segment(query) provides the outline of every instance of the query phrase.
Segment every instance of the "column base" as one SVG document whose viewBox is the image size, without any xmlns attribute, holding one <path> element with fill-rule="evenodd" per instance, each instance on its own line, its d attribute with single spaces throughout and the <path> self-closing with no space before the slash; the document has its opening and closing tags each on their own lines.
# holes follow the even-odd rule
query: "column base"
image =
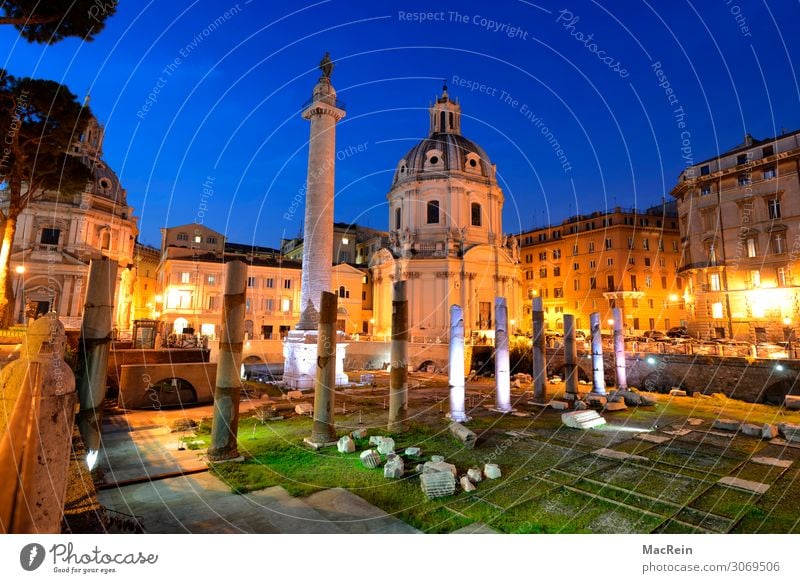
<svg viewBox="0 0 800 583">
<path fill-rule="evenodd" d="M 284 385 L 294 390 L 311 390 L 315 387 L 317 364 L 317 343 L 318 337 L 317 330 L 292 330 L 288 335 L 283 345 L 283 354 L 285 358 L 283 380 Z M 344 386 L 349 384 L 349 379 L 343 370 L 347 344 L 337 343 L 336 352 L 336 386 Z"/>
<path fill-rule="evenodd" d="M 447 420 L 455 422 L 464 423 L 468 422 L 472 420 L 472 418 L 462 413 L 449 413 L 445 416 Z"/>
<path fill-rule="evenodd" d="M 337 445 L 337 440 L 325 442 L 315 441 L 311 437 L 307 437 L 303 439 L 303 443 L 314 450 L 318 450 L 324 447 L 332 447 Z"/>
</svg>

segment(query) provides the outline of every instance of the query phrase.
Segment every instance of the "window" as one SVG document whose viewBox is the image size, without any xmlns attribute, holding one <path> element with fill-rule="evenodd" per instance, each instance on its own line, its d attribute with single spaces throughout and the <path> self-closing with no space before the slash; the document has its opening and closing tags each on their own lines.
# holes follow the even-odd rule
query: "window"
<svg viewBox="0 0 800 583">
<path fill-rule="evenodd" d="M 636 291 L 637 289 L 637 279 L 636 275 L 632 274 L 631 273 L 630 278 L 631 291 Z"/>
<path fill-rule="evenodd" d="M 665 276 L 661 276 L 660 281 L 661 279 L 661 285 L 662 289 L 667 289 L 667 277 Z"/>
<path fill-rule="evenodd" d="M 715 244 L 712 242 L 706 244 L 706 250 L 709 264 L 713 264 L 717 262 Z"/>
<path fill-rule="evenodd" d="M 774 155 L 774 147 L 773 145 L 769 145 L 762 148 L 762 157 L 766 157 Z"/>
<path fill-rule="evenodd" d="M 595 246 L 594 242 L 589 242 L 588 245 L 588 252 L 591 253 L 595 252 Z"/>
<path fill-rule="evenodd" d="M 651 309 L 655 308 L 654 307 L 654 300 L 652 299 L 648 299 L 648 307 Z M 651 323 L 650 329 L 654 328 L 654 327 Z"/>
<path fill-rule="evenodd" d="M 284 281 L 283 285 L 284 289 L 291 289 L 292 285 L 292 280 L 290 279 L 284 279 Z"/>
<path fill-rule="evenodd" d="M 209 244 L 216 244 L 217 242 L 217 238 L 212 236 L 208 236 L 210 237 L 207 237 L 206 242 Z"/>
<path fill-rule="evenodd" d="M 58 245 L 60 237 L 60 229 L 52 228 L 42 228 L 40 243 L 47 245 Z"/>
<path fill-rule="evenodd" d="M 745 245 L 746 249 L 746 254 L 748 258 L 753 258 L 757 256 L 756 238 L 750 237 L 746 239 Z"/>
<path fill-rule="evenodd" d="M 710 195 L 711 193 L 711 186 L 709 185 L 703 185 L 700 190 L 700 192 L 701 196 Z"/>
<path fill-rule="evenodd" d="M 642 242 L 643 248 L 643 250 L 648 251 L 650 248 L 649 243 L 649 239 L 644 238 Z"/>
<path fill-rule="evenodd" d="M 182 272 L 180 278 L 181 283 L 187 284 L 190 283 L 191 279 L 191 273 L 189 272 Z"/>
<path fill-rule="evenodd" d="M 607 257 L 607 266 L 613 266 L 613 258 L 609 257 L 608 259 Z"/>
<path fill-rule="evenodd" d="M 763 173 L 763 179 L 772 179 L 776 177 L 776 170 L 774 166 L 772 166 L 764 168 Z"/>
<path fill-rule="evenodd" d="M 590 277 L 589 282 L 589 287 L 592 291 L 593 290 L 597 288 L 596 278 L 594 277 Z"/>
<path fill-rule="evenodd" d="M 712 318 L 717 319 L 723 319 L 723 306 L 722 302 L 716 302 L 712 304 Z"/>
<path fill-rule="evenodd" d="M 645 267 L 650 267 L 651 265 L 651 258 L 649 257 L 645 257 L 644 259 L 644 263 Z"/>
<path fill-rule="evenodd" d="M 361 296 L 362 301 L 366 301 L 367 297 L 367 293 L 366 291 L 362 291 L 362 298 Z"/>
<path fill-rule="evenodd" d="M 579 271 L 580 267 L 579 263 L 573 263 L 573 271 Z"/>
<path fill-rule="evenodd" d="M 659 267 L 664 268 L 666 267 L 666 262 L 665 258 L 661 257 L 663 258 L 659 258 Z"/>
<path fill-rule="evenodd" d="M 606 238 L 605 241 L 605 249 L 608 250 L 612 249 L 612 239 L 608 238 Z"/>
<path fill-rule="evenodd" d="M 711 273 L 713 274 L 709 274 L 709 287 L 711 291 L 720 291 L 721 287 L 720 282 L 720 275 L 716 273 Z"/>
<path fill-rule="evenodd" d="M 559 249 L 554 249 L 552 252 L 553 260 L 557 260 L 561 258 L 561 250 Z"/>
<path fill-rule="evenodd" d="M 208 298 L 207 305 L 207 309 L 210 310 L 216 310 L 217 308 L 217 297 L 215 296 L 209 296 Z"/>
<path fill-rule="evenodd" d="M 395 209 L 395 229 L 397 230 L 401 229 L 401 212 L 402 212 L 400 207 L 399 207 Z"/>
<path fill-rule="evenodd" d="M 580 282 L 578 279 L 574 279 L 573 282 L 574 291 L 578 291 L 580 288 Z"/>
<path fill-rule="evenodd" d="M 629 249 L 633 249 L 634 247 L 634 238 L 632 237 L 628 237 L 627 240 L 627 248 Z"/>
<path fill-rule="evenodd" d="M 252 309 L 252 299 L 250 298 L 246 298 L 245 302 L 246 312 L 250 312 Z"/>
<path fill-rule="evenodd" d="M 532 261 L 532 254 L 526 254 L 525 257 L 525 262 L 527 263 L 531 263 Z"/>
<path fill-rule="evenodd" d="M 274 288 L 274 278 L 265 278 L 265 288 L 270 289 Z"/>
<path fill-rule="evenodd" d="M 539 270 L 539 277 L 542 278 L 547 278 L 547 268 L 545 267 L 541 267 Z"/>
<path fill-rule="evenodd" d="M 572 254 L 574 255 L 578 255 L 579 253 L 579 248 L 578 244 L 574 244 Z"/>
<path fill-rule="evenodd" d="M 265 311 L 270 312 L 274 311 L 274 299 L 270 298 L 264 300 L 264 303 Z"/>
<path fill-rule="evenodd" d="M 738 185 L 741 186 L 747 186 L 751 184 L 751 177 L 749 173 L 743 173 L 745 174 L 740 174 L 738 177 Z"/>
<path fill-rule="evenodd" d="M 534 278 L 532 270 L 526 270 L 525 275 L 527 280 L 531 280 Z"/>
<path fill-rule="evenodd" d="M 707 231 L 715 230 L 716 224 L 716 214 L 715 209 L 711 211 L 705 212 L 702 214 L 703 220 L 703 228 Z"/>
<path fill-rule="evenodd" d="M 703 165 L 705 166 L 701 166 L 700 171 L 701 176 L 709 175 L 710 173 L 710 166 L 708 165 Z"/>
<path fill-rule="evenodd" d="M 481 212 L 481 205 L 478 203 L 471 203 L 471 222 L 472 226 L 480 227 L 482 225 Z"/>
<path fill-rule="evenodd" d="M 679 243 L 677 240 L 673 240 L 672 242 L 672 246 L 673 252 L 678 252 L 679 250 Z"/>
<path fill-rule="evenodd" d="M 438 200 L 434 201 L 429 201 L 427 204 L 427 224 L 438 224 L 440 216 L 440 205 Z"/>
<path fill-rule="evenodd" d="M 652 288 L 653 284 L 652 277 L 651 275 L 646 275 L 645 278 L 645 287 L 649 289 L 650 288 Z"/>
<path fill-rule="evenodd" d="M 663 252 L 664 250 L 664 244 L 663 239 L 659 238 L 658 243 L 658 251 Z"/>
<path fill-rule="evenodd" d="M 178 233 L 177 238 L 178 241 L 188 241 L 188 234 L 184 232 L 180 232 L 182 233 Z"/>
<path fill-rule="evenodd" d="M 786 287 L 788 278 L 787 275 L 787 268 L 783 267 L 776 268 L 777 284 L 780 287 Z"/>
<path fill-rule="evenodd" d="M 564 297 L 563 288 L 554 288 L 554 298 L 562 298 Z"/>
<path fill-rule="evenodd" d="M 628 259 L 628 264 L 631 265 L 635 265 L 635 257 L 633 256 L 629 256 Z"/>
<path fill-rule="evenodd" d="M 769 218 L 773 220 L 781 218 L 781 214 L 780 201 L 778 198 L 773 198 L 768 201 L 768 208 Z"/>
<path fill-rule="evenodd" d="M 248 276 L 247 279 L 247 287 L 250 288 L 255 288 L 256 286 L 256 278 L 252 276 Z"/>
<path fill-rule="evenodd" d="M 757 269 L 754 270 L 750 270 L 750 283 L 752 287 L 756 288 L 761 287 L 760 271 Z"/>
<path fill-rule="evenodd" d="M 615 285 L 614 276 L 612 275 L 608 275 L 607 278 L 607 287 L 608 289 L 613 291 L 615 289 Z"/>
<path fill-rule="evenodd" d="M 340 286 L 338 290 L 338 297 L 341 298 L 347 299 L 350 297 L 349 290 L 347 290 L 344 286 Z"/>
<path fill-rule="evenodd" d="M 287 313 L 291 312 L 292 308 L 292 300 L 288 298 L 282 298 L 281 301 L 281 311 L 285 313 Z"/>
<path fill-rule="evenodd" d="M 773 233 L 771 240 L 772 244 L 772 252 L 775 254 L 782 254 L 787 252 L 786 238 L 784 232 Z"/>
<path fill-rule="evenodd" d="M 196 243 L 202 243 L 203 238 L 202 237 L 201 235 L 195 235 L 193 238 L 193 242 Z"/>
<path fill-rule="evenodd" d="M 543 252 L 539 252 L 539 260 L 542 261 L 546 261 L 547 257 L 547 252 L 545 251 L 541 251 Z"/>
<path fill-rule="evenodd" d="M 553 276 L 556 277 L 560 277 L 560 266 L 555 266 L 553 270 Z"/>
<path fill-rule="evenodd" d="M 215 285 L 216 283 L 216 274 L 208 274 L 206 278 L 207 284 L 211 285 Z"/>
<path fill-rule="evenodd" d="M 747 154 L 739 154 L 737 157 L 737 165 L 742 165 L 747 163 L 748 158 Z"/>
<path fill-rule="evenodd" d="M 589 268 L 592 269 L 596 269 L 596 261 L 594 260 L 590 260 L 589 263 Z"/>
</svg>

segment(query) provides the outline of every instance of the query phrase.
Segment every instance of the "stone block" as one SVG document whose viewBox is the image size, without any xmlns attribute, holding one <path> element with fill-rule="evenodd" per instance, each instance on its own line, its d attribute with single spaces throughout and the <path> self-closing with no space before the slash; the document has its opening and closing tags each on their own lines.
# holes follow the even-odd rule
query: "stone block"
<svg viewBox="0 0 800 583">
<path fill-rule="evenodd" d="M 283 397 L 289 400 L 296 399 L 300 399 L 304 398 L 304 395 L 302 391 L 296 390 L 291 390 L 293 391 L 288 391 Z"/>
<path fill-rule="evenodd" d="M 608 402 L 605 407 L 605 411 L 619 411 L 626 410 L 627 406 L 623 400 L 617 401 Z"/>
<path fill-rule="evenodd" d="M 604 419 L 594 410 L 588 410 L 584 411 L 577 411 L 562 413 L 561 418 L 563 423 L 569 427 L 580 429 L 588 429 L 602 425 L 606 423 Z"/>
<path fill-rule="evenodd" d="M 621 460 L 644 461 L 648 461 L 647 457 L 631 454 L 626 452 L 605 448 L 601 448 L 593 451 L 594 454 L 600 457 L 611 459 Z"/>
<path fill-rule="evenodd" d="M 483 477 L 482 473 L 480 468 L 470 468 L 467 472 L 467 478 L 474 483 L 478 483 L 482 481 Z"/>
<path fill-rule="evenodd" d="M 452 496 L 455 492 L 456 480 L 454 475 L 448 471 L 433 471 L 427 472 L 423 471 L 420 480 L 421 489 L 428 499 L 433 499 L 443 497 Z"/>
<path fill-rule="evenodd" d="M 379 467 L 381 463 L 381 458 L 379 453 L 372 449 L 368 449 L 360 454 L 360 459 L 362 464 L 366 467 L 372 469 Z"/>
<path fill-rule="evenodd" d="M 638 392 L 631 390 L 619 390 L 614 392 L 614 398 L 621 397 L 627 406 L 649 406 L 655 404 L 654 400 Z"/>
<path fill-rule="evenodd" d="M 711 426 L 715 429 L 719 429 L 727 431 L 739 431 L 742 425 L 739 421 L 728 419 L 716 419 Z"/>
<path fill-rule="evenodd" d="M 465 492 L 471 492 L 476 490 L 476 486 L 473 483 L 467 476 L 463 476 L 460 480 L 460 484 L 462 488 Z"/>
<path fill-rule="evenodd" d="M 800 396 L 786 395 L 784 402 L 784 407 L 789 410 L 800 410 Z"/>
<path fill-rule="evenodd" d="M 369 445 L 376 446 L 384 439 L 384 436 L 370 436 L 369 441 Z"/>
<path fill-rule="evenodd" d="M 588 406 L 585 401 L 577 400 L 573 403 L 573 406 L 574 410 L 584 410 L 588 409 Z"/>
<path fill-rule="evenodd" d="M 337 448 L 340 453 L 351 453 L 355 452 L 356 448 L 355 443 L 352 438 L 348 435 L 340 438 L 337 443 Z"/>
<path fill-rule="evenodd" d="M 792 460 L 775 458 L 763 456 L 758 456 L 751 458 L 751 461 L 758 464 L 779 467 L 783 468 L 787 468 L 791 466 L 793 462 Z"/>
<path fill-rule="evenodd" d="M 762 425 L 762 430 L 761 435 L 762 439 L 772 439 L 778 436 L 778 431 L 777 426 L 766 423 Z"/>
<path fill-rule="evenodd" d="M 402 478 L 404 471 L 404 462 L 400 456 L 394 456 L 388 460 L 384 466 L 384 477 L 388 479 L 398 479 Z"/>
<path fill-rule="evenodd" d="M 800 442 L 800 426 L 786 423 L 778 424 L 778 427 L 781 433 L 788 442 Z"/>
<path fill-rule="evenodd" d="M 659 444 L 664 443 L 671 440 L 673 438 L 668 436 L 651 433 L 641 433 L 634 436 L 634 437 L 643 441 Z"/>
<path fill-rule="evenodd" d="M 730 476 L 727 476 L 720 479 L 718 483 L 726 485 L 735 488 L 761 494 L 765 493 L 770 487 L 768 484 L 741 479 Z"/>
<path fill-rule="evenodd" d="M 455 465 L 442 461 L 437 462 L 431 461 L 425 463 L 422 470 L 423 474 L 429 473 L 442 472 L 448 472 L 452 475 L 454 479 L 457 477 L 457 469 Z"/>
<path fill-rule="evenodd" d="M 388 437 L 383 437 L 377 445 L 377 449 L 380 454 L 387 455 L 393 453 L 395 448 L 395 443 L 393 439 Z"/>
<path fill-rule="evenodd" d="M 350 435 L 353 439 L 364 439 L 368 436 L 367 435 L 368 432 L 366 428 L 360 428 L 351 432 Z"/>
<path fill-rule="evenodd" d="M 409 447 L 405 449 L 405 455 L 408 456 L 415 457 L 419 457 L 422 455 L 421 448 L 417 447 Z"/>
<path fill-rule="evenodd" d="M 556 400 L 552 400 L 554 401 L 550 401 L 549 405 L 552 409 L 557 410 L 567 410 L 570 408 L 570 404 L 564 401 Z"/>
<path fill-rule="evenodd" d="M 675 397 L 683 397 L 687 396 L 687 392 L 683 390 L 675 388 L 674 388 L 669 391 L 669 395 Z"/>
<path fill-rule="evenodd" d="M 464 444 L 467 449 L 474 449 L 477 438 L 477 435 L 472 431 L 460 423 L 454 422 L 449 425 L 450 433 Z"/>
<path fill-rule="evenodd" d="M 438 455 L 432 455 L 430 461 L 433 462 L 440 462 L 444 461 L 444 456 Z"/>
<path fill-rule="evenodd" d="M 295 412 L 299 415 L 313 415 L 313 405 L 310 403 L 298 403 L 295 407 Z"/>
<path fill-rule="evenodd" d="M 703 424 L 705 420 L 698 418 L 689 418 L 688 417 L 687 422 L 690 426 L 698 426 Z"/>
<path fill-rule="evenodd" d="M 588 406 L 593 407 L 602 407 L 606 405 L 608 400 L 606 396 L 594 394 L 589 393 L 584 400 Z"/>
<path fill-rule="evenodd" d="M 500 478 L 502 474 L 500 469 L 498 465 L 493 463 L 486 463 L 484 469 L 484 474 L 487 479 L 496 479 Z"/>
<path fill-rule="evenodd" d="M 762 425 L 758 425 L 749 423 L 743 423 L 740 428 L 741 433 L 748 436 L 760 438 L 762 437 Z"/>
</svg>

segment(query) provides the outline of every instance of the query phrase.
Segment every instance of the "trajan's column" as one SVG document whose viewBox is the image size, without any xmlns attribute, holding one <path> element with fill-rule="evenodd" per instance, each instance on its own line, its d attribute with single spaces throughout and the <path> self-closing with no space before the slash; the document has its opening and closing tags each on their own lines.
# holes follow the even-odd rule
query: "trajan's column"
<svg viewBox="0 0 800 583">
<path fill-rule="evenodd" d="M 336 123 L 345 116 L 343 105 L 337 101 L 336 92 L 330 80 L 334 65 L 327 52 L 319 65 L 322 75 L 313 90 L 310 102 L 303 110 L 302 117 L 311 122 L 305 205 L 301 285 L 301 318 L 294 331 L 290 332 L 284 344 L 284 384 L 296 389 L 311 389 L 314 385 L 317 361 L 317 331 L 321 294 L 331 291 L 331 274 L 332 268 L 336 146 L 335 141 Z M 336 364 L 336 385 L 346 384 L 348 380 L 342 369 L 346 345 L 339 343 L 337 347 Z"/>
</svg>

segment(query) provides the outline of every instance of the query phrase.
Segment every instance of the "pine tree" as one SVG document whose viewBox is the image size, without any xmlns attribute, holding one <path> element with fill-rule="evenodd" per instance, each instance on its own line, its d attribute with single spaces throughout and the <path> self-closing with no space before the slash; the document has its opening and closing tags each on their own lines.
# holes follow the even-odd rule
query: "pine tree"
<svg viewBox="0 0 800 583">
<path fill-rule="evenodd" d="M 78 37 L 90 42 L 104 28 L 106 19 L 116 12 L 118 0 L 3 0 L 0 4 L 0 24 L 14 25 L 20 32 L 21 36 L 30 42 L 54 44 L 68 37 Z"/>
</svg>

